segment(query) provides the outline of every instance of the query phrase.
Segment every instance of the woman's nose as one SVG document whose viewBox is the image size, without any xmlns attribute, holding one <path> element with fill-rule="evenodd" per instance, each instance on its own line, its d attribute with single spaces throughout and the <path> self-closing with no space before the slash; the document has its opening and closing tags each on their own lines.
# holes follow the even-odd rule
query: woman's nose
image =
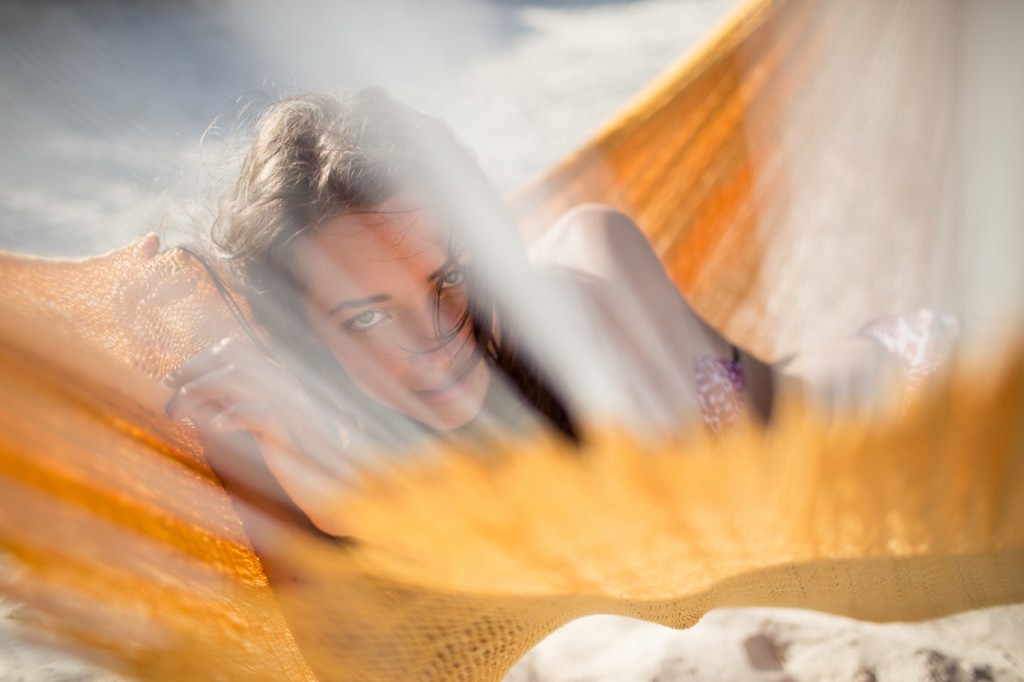
<svg viewBox="0 0 1024 682">
<path fill-rule="evenodd" d="M 438 312 L 433 305 L 422 308 L 408 315 L 403 321 L 403 347 L 411 356 L 435 361 L 442 360 L 447 356 L 446 347 L 450 339 L 450 333 L 446 333 L 438 316 Z"/>
</svg>

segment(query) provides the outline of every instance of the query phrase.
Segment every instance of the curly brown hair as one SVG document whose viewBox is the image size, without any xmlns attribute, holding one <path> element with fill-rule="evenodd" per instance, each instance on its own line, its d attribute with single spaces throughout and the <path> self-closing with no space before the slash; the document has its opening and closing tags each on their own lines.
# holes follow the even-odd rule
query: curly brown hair
<svg viewBox="0 0 1024 682">
<path fill-rule="evenodd" d="M 333 385 L 350 399 L 359 394 L 335 361 L 312 339 L 301 312 L 302 280 L 294 265 L 295 246 L 303 235 L 314 234 L 336 217 L 349 213 L 372 211 L 403 189 L 422 190 L 443 204 L 469 191 L 495 216 L 504 216 L 503 204 L 472 157 L 443 122 L 396 101 L 380 90 L 370 89 L 339 98 L 322 95 L 309 95 L 277 101 L 267 106 L 255 120 L 253 139 L 239 176 L 209 234 L 220 261 L 226 265 L 257 320 L 282 349 L 317 363 L 317 371 L 334 377 Z M 453 335 L 470 324 L 477 347 L 535 409 L 566 437 L 578 441 L 578 433 L 563 403 L 533 365 L 524 359 L 514 332 L 501 324 L 506 319 L 482 278 L 469 269 L 469 304 Z M 443 181 L 439 166 L 458 166 L 459 186 L 453 190 L 449 175 Z M 449 249 L 466 249 L 453 239 Z M 370 413 L 382 407 L 366 406 Z"/>
</svg>

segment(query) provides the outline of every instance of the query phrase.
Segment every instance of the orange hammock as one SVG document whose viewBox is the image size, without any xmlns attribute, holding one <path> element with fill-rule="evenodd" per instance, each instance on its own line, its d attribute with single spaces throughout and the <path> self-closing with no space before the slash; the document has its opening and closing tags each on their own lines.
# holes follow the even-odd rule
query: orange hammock
<svg viewBox="0 0 1024 682">
<path fill-rule="evenodd" d="M 1024 352 L 989 373 L 953 377 L 899 418 L 822 425 L 796 405 L 783 406 L 770 433 L 745 428 L 714 442 L 696 434 L 652 446 L 615 432 L 598 435 L 582 457 L 568 457 L 554 441 L 518 442 L 484 463 L 470 453 L 439 452 L 426 464 L 379 472 L 337 503 L 358 542 L 344 546 L 313 538 L 281 519 L 243 528 L 236 506 L 213 474 L 193 431 L 162 416 L 166 393 L 155 381 L 194 352 L 238 329 L 199 266 L 179 251 L 148 257 L 129 247 L 99 258 L 65 263 L 4 254 L 0 354 L 0 543 L 6 551 L 0 581 L 3 592 L 34 606 L 42 626 L 100 662 L 139 679 L 427 679 L 498 680 L 534 643 L 569 620 L 590 613 L 616 613 L 686 628 L 713 607 L 747 605 L 792 605 L 873 620 L 917 620 L 1024 598 Z M 813 2 L 747 3 L 703 48 L 669 73 L 586 148 L 512 199 L 532 234 L 563 209 L 583 200 L 603 200 L 636 215 L 693 305 L 710 321 L 766 359 L 784 350 L 759 274 L 774 215 L 759 210 L 758 193 L 785 189 L 773 183 L 770 138 L 843 17 Z M 267 585 L 280 561 L 291 578 Z"/>
</svg>

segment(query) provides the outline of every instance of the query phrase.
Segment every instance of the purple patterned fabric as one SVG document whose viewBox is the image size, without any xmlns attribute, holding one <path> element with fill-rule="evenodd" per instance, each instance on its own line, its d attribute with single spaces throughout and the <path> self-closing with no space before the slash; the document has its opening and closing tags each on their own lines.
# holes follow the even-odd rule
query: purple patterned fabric
<svg viewBox="0 0 1024 682">
<path fill-rule="evenodd" d="M 955 317 L 926 309 L 881 318 L 866 326 L 861 333 L 880 343 L 901 362 L 908 382 L 903 398 L 910 399 L 927 383 L 927 379 L 937 371 L 952 354 L 959 335 L 959 323 Z M 712 434 L 719 434 L 734 426 L 741 417 L 745 408 L 745 379 L 740 361 L 709 356 L 696 356 L 693 361 L 698 402 L 703 422 Z"/>
<path fill-rule="evenodd" d="M 742 367 L 739 361 L 709 356 L 696 356 L 693 361 L 698 401 L 703 421 L 712 434 L 718 434 L 732 427 L 738 421 L 744 410 L 744 396 L 745 382 Z"/>
</svg>

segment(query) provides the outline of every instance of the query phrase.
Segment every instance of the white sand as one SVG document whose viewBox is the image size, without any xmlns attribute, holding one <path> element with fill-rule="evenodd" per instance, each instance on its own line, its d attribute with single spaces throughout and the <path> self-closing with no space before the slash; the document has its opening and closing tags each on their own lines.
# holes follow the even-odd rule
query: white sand
<svg viewBox="0 0 1024 682">
<path fill-rule="evenodd" d="M 7 682 L 112 682 L 122 679 L 112 674 L 86 664 L 61 652 L 53 650 L 39 643 L 27 639 L 27 631 L 18 623 L 16 616 L 19 606 L 0 597 L 0 680 Z"/>
<path fill-rule="evenodd" d="M 136 3 L 97 0 L 78 3 L 8 0 L 0 6 L 0 142 L 0 248 L 73 256 L 104 251 L 181 216 L 221 166 L 200 156 L 202 131 L 218 116 L 230 127 L 236 100 L 252 100 L 276 87 L 318 89 L 378 82 L 443 115 L 468 142 L 501 187 L 512 187 L 573 149 L 630 96 L 719 20 L 732 0 L 642 0 L 623 2 L 452 0 L 422 4 L 310 2 L 302 5 L 337 14 L 311 22 L 294 10 L 283 13 L 266 2 Z M 718 611 L 684 633 L 607 616 L 579 622 L 553 635 L 512 673 L 510 680 L 760 680 L 941 681 L 1024 680 L 1024 609 L 1016 607 L 966 614 L 922 625 L 872 625 L 805 612 L 761 609 Z M 0 603 L 0 680 L 92 681 L 114 678 L 13 638 L 12 605 Z"/>
<path fill-rule="evenodd" d="M 1024 679 L 1024 608 L 1003 607 L 917 624 L 871 624 L 807 611 L 776 609 L 734 609 L 713 611 L 690 630 L 678 631 L 621 617 L 601 616 L 574 621 L 542 642 L 509 675 L 507 681 L 594 682 L 668 681 L 775 682 L 794 680 L 830 680 L 849 682 L 949 682 L 1014 681 Z"/>
</svg>

